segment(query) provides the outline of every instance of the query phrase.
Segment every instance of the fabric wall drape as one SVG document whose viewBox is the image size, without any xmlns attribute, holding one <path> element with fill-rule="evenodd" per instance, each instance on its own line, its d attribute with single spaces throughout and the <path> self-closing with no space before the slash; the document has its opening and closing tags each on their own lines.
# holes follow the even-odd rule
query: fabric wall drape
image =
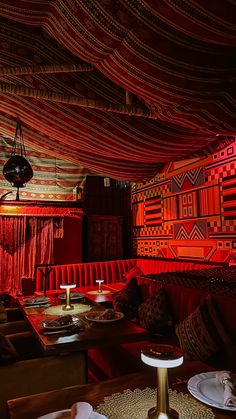
<svg viewBox="0 0 236 419">
<path fill-rule="evenodd" d="M 0 239 L 1 247 L 0 245 L 1 275 L 1 291 L 16 294 L 20 292 L 20 280 L 21 276 L 25 269 L 25 253 L 26 231 L 26 217 L 9 217 L 0 217 L 0 229 L 1 235 Z"/>
<path fill-rule="evenodd" d="M 39 263 L 53 263 L 53 237 L 54 233 L 53 218 L 42 217 L 8 216 L 0 216 L 0 258 L 1 262 L 0 273 L 0 291 L 9 293 L 14 295 L 22 293 L 22 283 L 21 278 L 26 277 L 33 278 L 35 265 Z"/>
</svg>

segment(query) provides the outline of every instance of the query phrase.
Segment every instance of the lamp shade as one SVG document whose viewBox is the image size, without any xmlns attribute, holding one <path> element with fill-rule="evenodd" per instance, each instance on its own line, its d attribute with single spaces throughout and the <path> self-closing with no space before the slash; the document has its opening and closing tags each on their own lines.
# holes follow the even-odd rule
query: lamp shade
<svg viewBox="0 0 236 419">
<path fill-rule="evenodd" d="M 175 347 L 168 345 L 157 345 L 151 346 L 141 352 L 141 358 L 144 363 L 150 366 L 161 368 L 171 368 L 179 366 L 183 363 L 183 354 L 180 348 Z"/>
<path fill-rule="evenodd" d="M 30 164 L 26 159 L 25 157 L 17 154 L 14 155 L 13 154 L 5 164 L 3 168 L 3 174 L 7 181 L 9 181 L 15 187 L 23 187 L 33 176 L 33 172 L 32 168 Z"/>
<path fill-rule="evenodd" d="M 25 157 L 26 153 L 23 138 L 23 132 L 21 123 L 19 119 L 17 119 L 16 124 L 16 129 L 13 144 L 11 156 L 5 164 L 3 168 L 3 175 L 13 186 L 17 188 L 17 195 L 16 199 L 19 200 L 19 188 L 24 187 L 27 182 L 33 177 L 33 171 L 31 165 Z"/>
<path fill-rule="evenodd" d="M 60 284 L 60 288 L 63 289 L 71 289 L 76 287 L 76 284 L 74 283 L 69 283 L 65 284 Z"/>
</svg>

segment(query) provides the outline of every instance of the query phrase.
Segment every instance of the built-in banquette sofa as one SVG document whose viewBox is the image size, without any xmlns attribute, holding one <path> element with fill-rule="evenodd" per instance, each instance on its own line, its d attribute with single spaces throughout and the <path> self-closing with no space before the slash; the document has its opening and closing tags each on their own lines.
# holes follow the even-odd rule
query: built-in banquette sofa
<svg viewBox="0 0 236 419">
<path fill-rule="evenodd" d="M 236 299 L 199 289 L 163 282 L 163 272 L 185 272 L 185 279 L 188 271 L 207 269 L 229 269 L 227 264 L 178 260 L 158 259 L 129 259 L 127 260 L 84 263 L 71 265 L 51 266 L 48 285 L 50 289 L 59 289 L 60 283 L 75 282 L 79 287 L 96 286 L 95 279 L 103 279 L 105 284 L 113 284 L 114 288 L 122 282 L 123 288 L 117 287 L 120 291 L 114 294 L 114 307 L 123 312 L 130 319 L 139 323 L 144 327 L 149 329 L 148 321 L 151 319 L 152 326 L 149 331 L 151 339 L 142 342 L 122 345 L 106 348 L 90 348 L 89 353 L 89 366 L 91 377 L 101 380 L 140 370 L 143 366 L 140 360 L 141 349 L 152 343 L 166 343 L 182 346 L 186 359 L 199 359 L 218 369 L 228 369 L 236 372 L 235 348 L 236 332 L 235 316 L 236 312 Z M 43 290 L 42 270 L 37 272 L 36 279 L 36 291 Z M 155 279 L 148 278 L 147 274 L 155 274 Z M 162 275 L 162 281 L 158 280 L 158 274 Z M 155 319 L 159 325 L 155 329 Z"/>
<path fill-rule="evenodd" d="M 114 308 L 124 312 L 132 321 L 136 321 L 150 331 L 150 339 L 138 343 L 124 344 L 110 348 L 90 349 L 89 354 L 89 366 L 94 378 L 101 380 L 140 370 L 143 366 L 140 357 L 141 350 L 151 343 L 169 344 L 182 347 L 186 360 L 200 360 L 206 363 L 214 369 L 226 369 L 236 372 L 236 360 L 235 356 L 236 346 L 236 299 L 218 294 L 211 294 L 205 291 L 162 282 L 141 276 L 130 280 L 121 291 L 114 296 Z"/>
<path fill-rule="evenodd" d="M 133 268 L 139 268 L 140 273 L 145 275 L 150 274 L 158 274 L 164 272 L 168 272 L 192 270 L 196 270 L 211 267 L 227 266 L 227 263 L 211 262 L 198 261 L 194 260 L 189 260 L 161 258 L 152 259 L 148 258 L 142 258 L 138 259 L 128 259 L 100 262 L 91 262 L 74 264 L 56 265 L 48 265 L 50 271 L 47 283 L 47 288 L 50 290 L 55 290 L 60 288 L 60 284 L 65 283 L 76 283 L 77 287 L 95 286 L 97 278 L 104 280 L 104 284 L 112 284 L 122 282 L 125 274 Z M 42 291 L 44 286 L 43 282 L 46 265 L 42 266 L 38 266 L 36 270 L 35 280 L 32 287 L 32 279 L 24 278 L 23 289 L 25 294 L 30 294 L 33 288 L 36 291 Z"/>
</svg>

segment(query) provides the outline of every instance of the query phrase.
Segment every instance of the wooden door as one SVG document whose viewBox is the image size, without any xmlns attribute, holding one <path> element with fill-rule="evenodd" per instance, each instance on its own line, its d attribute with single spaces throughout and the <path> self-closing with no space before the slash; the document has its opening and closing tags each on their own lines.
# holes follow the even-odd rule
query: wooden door
<svg viewBox="0 0 236 419">
<path fill-rule="evenodd" d="M 123 240 L 122 229 L 123 217 L 117 216 L 100 216 L 92 215 L 88 216 L 87 225 L 87 261 L 95 261 L 110 260 L 119 259 L 123 258 Z"/>
</svg>

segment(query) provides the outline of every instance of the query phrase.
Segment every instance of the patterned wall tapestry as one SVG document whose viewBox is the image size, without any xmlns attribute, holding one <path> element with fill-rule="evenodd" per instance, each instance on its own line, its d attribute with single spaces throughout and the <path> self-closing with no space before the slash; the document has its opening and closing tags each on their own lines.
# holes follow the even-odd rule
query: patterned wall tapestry
<svg viewBox="0 0 236 419">
<path fill-rule="evenodd" d="M 149 182 L 134 184 L 132 189 L 133 241 L 134 254 L 138 256 L 182 258 L 194 258 L 204 260 L 236 262 L 236 142 L 203 160 L 199 158 L 172 163 L 165 167 L 164 171 L 156 176 Z"/>
<path fill-rule="evenodd" d="M 26 187 L 20 189 L 20 199 L 55 201 L 70 201 L 74 199 L 73 190 L 78 183 L 82 188 L 86 178 L 86 173 L 82 166 L 76 165 L 64 160 L 59 159 L 44 153 L 36 151 L 26 146 L 26 157 L 33 169 L 34 175 Z M 9 182 L 4 177 L 2 171 L 3 166 L 10 157 L 12 149 L 12 144 L 13 140 L 2 136 L 0 136 L 0 165 L 1 169 L 0 174 L 0 197 L 6 193 L 11 192 L 10 194 L 6 196 L 6 199 L 13 200 L 16 194 L 16 188 L 13 188 Z"/>
</svg>

